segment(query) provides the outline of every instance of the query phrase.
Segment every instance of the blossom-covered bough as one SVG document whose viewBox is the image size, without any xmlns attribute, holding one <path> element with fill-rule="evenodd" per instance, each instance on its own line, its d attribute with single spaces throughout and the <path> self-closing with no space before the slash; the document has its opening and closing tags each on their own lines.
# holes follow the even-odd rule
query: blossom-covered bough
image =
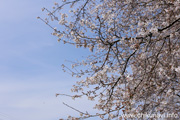
<svg viewBox="0 0 180 120">
<path fill-rule="evenodd" d="M 122 119 L 121 114 L 154 113 L 161 113 L 161 114 L 169 112 L 180 115 L 180 0 L 67 0 L 63 0 L 61 3 L 55 3 L 52 12 L 45 8 L 41 9 L 48 12 L 48 17 L 44 19 L 38 17 L 54 30 L 53 35 L 57 36 L 58 40 L 74 45 L 78 48 L 81 47 L 88 48 L 93 53 L 89 57 L 81 62 L 73 63 L 71 69 L 63 65 L 64 70 L 68 70 L 75 76 L 82 79 L 86 77 L 86 79 L 79 81 L 73 87 L 72 91 L 78 93 L 69 97 L 78 98 L 82 96 L 87 96 L 91 100 L 98 99 L 98 103 L 93 107 L 101 112 L 94 115 L 87 112 L 80 111 L 66 104 L 65 105 L 81 113 L 79 118 L 99 117 L 102 119 Z M 52 27 L 50 21 L 56 21 L 59 23 L 56 28 Z M 68 119 L 79 119 L 69 115 Z M 90 88 L 85 90 L 82 88 L 89 88 Z"/>
</svg>

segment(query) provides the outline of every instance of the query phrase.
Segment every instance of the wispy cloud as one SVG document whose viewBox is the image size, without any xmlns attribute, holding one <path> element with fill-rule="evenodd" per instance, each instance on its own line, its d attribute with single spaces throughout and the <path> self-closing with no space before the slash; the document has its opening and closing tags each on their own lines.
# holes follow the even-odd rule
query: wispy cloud
<svg viewBox="0 0 180 120">
<path fill-rule="evenodd" d="M 45 75 L 32 78 L 31 77 L 32 81 L 28 80 L 23 80 L 25 81 L 18 79 L 19 80 L 12 79 L 16 81 L 16 83 L 10 81 L 9 79 L 9 82 L 1 82 L 0 86 L 1 90 L 0 94 L 3 96 L 0 100 L 0 105 L 2 109 L 2 113 L 13 116 L 13 120 L 25 120 L 23 119 L 30 120 L 51 120 L 52 118 L 57 119 L 62 117 L 64 118 L 68 115 L 78 115 L 78 113 L 67 107 L 62 104 L 62 102 L 66 102 L 68 104 L 73 106 L 74 107 L 83 111 L 92 111 L 93 102 L 88 102 L 86 98 L 85 98 L 75 101 L 70 98 L 65 96 L 61 96 L 55 97 L 55 93 L 58 93 L 56 92 L 71 94 L 69 90 L 69 89 L 73 83 L 70 86 L 68 79 L 67 81 L 62 83 L 62 79 L 58 81 L 59 77 L 54 74 L 50 74 L 52 75 Z M 50 82 L 49 79 L 53 79 Z"/>
<path fill-rule="evenodd" d="M 1 16 L 0 23 L 1 28 L 0 29 L 0 107 L 1 105 L 0 114 L 0 120 L 55 120 L 59 118 L 64 117 L 64 118 L 68 115 L 78 115 L 78 113 L 67 107 L 62 104 L 63 101 L 74 107 L 83 111 L 87 110 L 92 111 L 93 102 L 88 102 L 86 98 L 76 101 L 70 100 L 72 99 L 67 97 L 63 96 L 54 97 L 56 93 L 62 93 L 71 94 L 70 91 L 71 86 L 76 82 L 71 77 L 61 71 L 60 65 L 63 63 L 64 59 L 73 59 L 78 58 L 80 54 L 83 55 L 83 51 L 70 48 L 67 46 L 59 46 L 55 38 L 50 35 L 50 31 L 47 26 L 46 26 L 35 18 L 41 13 L 41 7 L 47 6 L 51 6 L 54 0 L 50 1 L 34 0 L 0 0 L 0 12 Z"/>
</svg>

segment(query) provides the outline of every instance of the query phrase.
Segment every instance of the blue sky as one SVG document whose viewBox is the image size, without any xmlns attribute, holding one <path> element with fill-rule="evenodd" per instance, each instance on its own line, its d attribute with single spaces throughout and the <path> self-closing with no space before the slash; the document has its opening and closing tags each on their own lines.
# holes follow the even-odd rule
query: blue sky
<svg viewBox="0 0 180 120">
<path fill-rule="evenodd" d="M 62 102 L 64 102 L 83 111 L 87 110 L 92 111 L 91 106 L 92 108 L 93 103 L 87 101 L 84 97 L 82 100 L 74 101 L 69 98 L 63 96 L 55 97 L 55 93 L 64 93 L 71 94 L 70 92 L 71 86 L 75 83 L 75 79 L 66 73 L 61 70 L 61 64 L 65 63 L 65 59 L 70 60 L 74 60 L 80 58 L 86 54 L 87 54 L 87 50 L 76 49 L 75 47 L 58 43 L 56 38 L 51 35 L 52 30 L 42 22 L 36 19 L 37 16 L 43 16 L 46 14 L 40 11 L 42 7 L 52 8 L 54 0 L 0 0 L 0 68 L 0 120 L 55 120 L 59 118 L 65 118 L 68 114 L 73 115 L 77 115 L 77 113 L 71 109 L 63 105 Z"/>
</svg>

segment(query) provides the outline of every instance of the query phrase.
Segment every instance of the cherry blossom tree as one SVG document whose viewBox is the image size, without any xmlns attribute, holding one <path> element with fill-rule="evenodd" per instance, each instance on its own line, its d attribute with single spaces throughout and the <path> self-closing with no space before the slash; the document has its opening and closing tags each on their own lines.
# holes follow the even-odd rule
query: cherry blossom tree
<svg viewBox="0 0 180 120">
<path fill-rule="evenodd" d="M 89 49 L 92 54 L 82 61 L 73 63 L 71 69 L 64 65 L 62 65 L 63 69 L 70 72 L 74 76 L 78 77 L 80 80 L 73 86 L 72 91 L 75 95 L 69 96 L 75 99 L 83 96 L 87 96 L 89 100 L 97 99 L 98 103 L 94 107 L 94 109 L 98 109 L 100 113 L 93 114 L 86 112 L 80 111 L 66 104 L 65 105 L 75 110 L 81 114 L 78 118 L 71 116 L 67 119 L 76 119 L 94 117 L 99 117 L 102 119 L 122 119 L 121 114 L 154 113 L 164 113 L 171 112 L 180 115 L 180 0 L 66 0 L 61 1 L 63 2 L 55 3 L 52 11 L 45 8 L 41 10 L 48 12 L 48 17 L 44 19 L 40 17 L 37 17 L 40 19 L 53 29 L 53 35 L 57 37 L 58 41 L 76 46 L 78 48 L 83 47 Z M 58 22 L 58 25 L 54 28 L 52 24 L 52 20 Z"/>
</svg>

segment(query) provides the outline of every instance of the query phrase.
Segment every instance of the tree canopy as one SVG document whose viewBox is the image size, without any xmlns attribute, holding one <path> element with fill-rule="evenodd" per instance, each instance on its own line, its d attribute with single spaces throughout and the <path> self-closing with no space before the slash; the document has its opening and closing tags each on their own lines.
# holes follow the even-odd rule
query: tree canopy
<svg viewBox="0 0 180 120">
<path fill-rule="evenodd" d="M 61 1 L 63 2 L 55 3 L 52 11 L 45 8 L 41 9 L 48 12 L 48 17 L 44 19 L 37 17 L 40 19 L 53 29 L 53 35 L 57 36 L 58 41 L 76 46 L 77 48 L 82 47 L 87 48 L 93 53 L 81 62 L 72 63 L 72 69 L 70 69 L 64 65 L 61 66 L 65 69 L 63 70 L 68 70 L 75 76 L 81 79 L 77 84 L 73 86 L 72 92 L 76 94 L 70 97 L 74 98 L 78 98 L 82 96 L 87 96 L 89 100 L 98 99 L 98 103 L 93 107 L 100 112 L 94 115 L 87 112 L 80 111 L 74 108 L 73 108 L 81 114 L 78 118 L 71 116 L 67 117 L 70 119 L 86 118 L 99 116 L 102 119 L 122 119 L 122 114 L 153 113 L 161 113 L 161 114 L 169 112 L 180 115 L 180 0 L 66 0 Z M 55 28 L 52 26 L 51 21 L 57 21 L 58 23 Z M 89 89 L 83 89 L 89 87 Z"/>
</svg>

